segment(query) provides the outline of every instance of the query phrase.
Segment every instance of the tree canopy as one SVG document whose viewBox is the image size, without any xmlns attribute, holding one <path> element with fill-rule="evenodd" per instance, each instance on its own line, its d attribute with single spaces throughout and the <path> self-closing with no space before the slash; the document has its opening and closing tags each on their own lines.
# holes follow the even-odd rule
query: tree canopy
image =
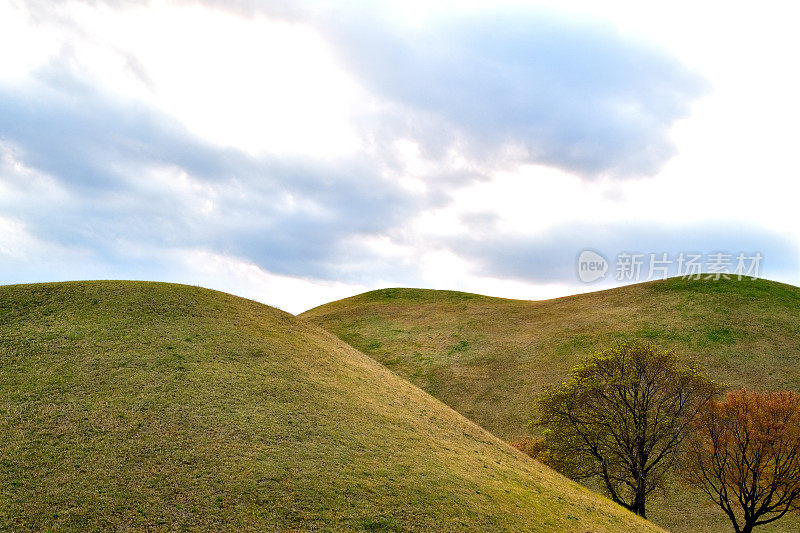
<svg viewBox="0 0 800 533">
<path fill-rule="evenodd" d="M 721 387 L 707 376 L 699 366 L 693 363 L 682 366 L 674 352 L 659 350 L 650 343 L 631 342 L 622 344 L 587 358 L 573 369 L 570 379 L 546 389 L 536 399 L 538 417 L 532 423 L 545 427 L 546 462 L 576 480 L 597 479 L 613 501 L 642 516 L 646 517 L 646 502 L 655 490 L 665 485 L 670 468 L 674 465 L 694 418 L 709 401 L 721 392 Z"/>
<path fill-rule="evenodd" d="M 704 491 L 729 517 L 736 532 L 749 533 L 756 526 L 773 522 L 792 510 L 800 507 L 800 395 L 790 392 L 757 393 L 744 389 L 728 394 L 724 401 L 710 403 L 696 419 L 690 442 L 690 478 L 700 485 Z"/>
</svg>

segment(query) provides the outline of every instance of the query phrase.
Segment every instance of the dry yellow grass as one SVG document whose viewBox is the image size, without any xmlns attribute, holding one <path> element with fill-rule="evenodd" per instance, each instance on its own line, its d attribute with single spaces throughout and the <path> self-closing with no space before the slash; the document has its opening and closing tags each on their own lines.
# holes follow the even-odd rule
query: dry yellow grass
<svg viewBox="0 0 800 533">
<path fill-rule="evenodd" d="M 763 280 L 694 281 L 675 279 L 544 301 L 509 300 L 456 292 L 412 289 L 383 289 L 321 306 L 300 316 L 323 327 L 438 398 L 462 414 L 507 441 L 520 439 L 531 433 L 528 427 L 534 395 L 547 383 L 564 379 L 580 358 L 622 340 L 643 339 L 703 363 L 714 378 L 736 387 L 800 390 L 800 288 Z M 722 513 L 683 488 L 652 508 L 654 521 L 678 531 L 726 531 L 730 527 Z M 786 519 L 771 530 L 800 531 L 800 519 Z"/>
<path fill-rule="evenodd" d="M 315 326 L 267 306 L 214 291 L 177 285 L 134 282 L 80 282 L 0 287 L 0 530 L 434 531 L 658 531 L 656 527 L 531 460 L 363 354 Z"/>
</svg>

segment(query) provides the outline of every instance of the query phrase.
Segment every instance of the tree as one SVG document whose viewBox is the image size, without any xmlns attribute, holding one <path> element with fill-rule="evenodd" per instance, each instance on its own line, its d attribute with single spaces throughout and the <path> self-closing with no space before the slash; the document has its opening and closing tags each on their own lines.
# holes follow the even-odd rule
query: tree
<svg viewBox="0 0 800 533">
<path fill-rule="evenodd" d="M 690 463 L 689 475 L 703 490 L 729 517 L 736 532 L 749 533 L 756 526 L 773 522 L 792 510 L 800 507 L 800 395 L 792 392 L 758 393 L 743 389 L 729 394 L 723 402 L 711 402 L 695 421 L 690 448 Z"/>
<path fill-rule="evenodd" d="M 546 388 L 535 400 L 539 416 L 531 423 L 545 427 L 545 462 L 575 480 L 597 479 L 613 501 L 641 516 L 646 517 L 646 502 L 656 489 L 665 486 L 669 470 L 674 465 L 692 420 L 707 402 L 721 392 L 721 387 L 713 381 L 695 364 L 680 366 L 676 355 L 670 351 L 659 351 L 650 343 L 624 343 L 586 359 L 573 369 L 570 380 Z"/>
</svg>

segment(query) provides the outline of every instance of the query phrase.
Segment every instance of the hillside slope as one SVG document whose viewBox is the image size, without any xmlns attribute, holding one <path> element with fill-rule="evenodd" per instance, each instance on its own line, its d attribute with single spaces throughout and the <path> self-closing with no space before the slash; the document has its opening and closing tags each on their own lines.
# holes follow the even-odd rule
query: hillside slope
<svg viewBox="0 0 800 533">
<path fill-rule="evenodd" d="M 509 441 L 529 433 L 526 422 L 531 416 L 532 398 L 544 384 L 564 379 L 579 358 L 626 339 L 645 339 L 702 362 L 714 377 L 735 387 L 744 385 L 761 389 L 800 389 L 800 288 L 763 280 L 694 281 L 677 278 L 545 301 L 510 300 L 457 292 L 410 289 L 385 289 L 326 304 L 299 316 L 318 324 L 427 391 L 494 434 Z M 675 509 L 660 516 L 662 524 L 681 530 L 684 501 L 671 502 Z M 710 521 L 715 519 L 714 509 L 705 509 Z"/>
<path fill-rule="evenodd" d="M 0 529 L 137 530 L 435 530 L 584 531 L 657 530 L 653 526 L 525 457 L 436 400 L 321 329 L 267 306 L 221 293 L 187 286 L 136 282 L 79 282 L 0 287 Z"/>
</svg>

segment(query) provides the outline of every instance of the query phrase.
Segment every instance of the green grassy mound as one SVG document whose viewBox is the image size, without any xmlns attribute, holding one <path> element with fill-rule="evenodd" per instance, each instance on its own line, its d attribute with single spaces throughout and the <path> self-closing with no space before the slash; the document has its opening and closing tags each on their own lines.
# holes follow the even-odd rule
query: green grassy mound
<svg viewBox="0 0 800 533">
<path fill-rule="evenodd" d="M 609 531 L 652 530 L 656 528 L 522 455 L 376 362 L 313 325 L 267 306 L 218 292 L 178 285 L 134 282 L 79 282 L 0 287 L 0 530 L 116 530 L 403 531 L 408 530 Z"/>
<path fill-rule="evenodd" d="M 531 415 L 532 398 L 544 384 L 566 378 L 578 359 L 622 340 L 645 339 L 702 362 L 714 377 L 735 387 L 800 390 L 800 288 L 764 280 L 694 280 L 673 279 L 544 301 L 509 300 L 456 292 L 413 289 L 385 289 L 326 304 L 301 315 L 379 361 L 501 438 L 512 440 L 530 433 L 526 424 Z M 654 512 L 654 520 L 679 531 L 726 530 L 729 526 L 712 507 L 700 504 L 695 496 L 670 495 L 661 512 Z M 774 530 L 789 527 L 788 531 L 800 530 L 800 520 L 777 522 Z M 693 521 L 686 518 L 686 505 L 693 506 Z"/>
</svg>

